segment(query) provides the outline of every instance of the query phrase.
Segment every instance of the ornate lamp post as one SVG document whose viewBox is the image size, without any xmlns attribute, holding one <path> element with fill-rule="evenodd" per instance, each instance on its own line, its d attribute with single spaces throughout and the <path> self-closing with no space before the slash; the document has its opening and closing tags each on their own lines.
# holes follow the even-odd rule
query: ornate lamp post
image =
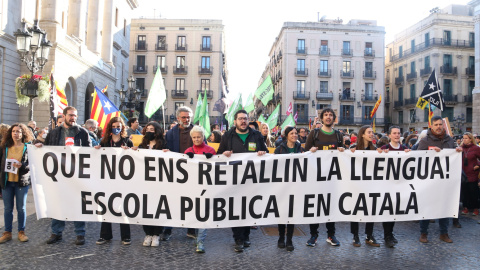
<svg viewBox="0 0 480 270">
<path fill-rule="evenodd" d="M 33 121 L 33 99 L 38 96 L 38 81 L 33 80 L 34 74 L 40 70 L 42 71 L 49 57 L 49 51 L 52 46 L 51 42 L 47 40 L 47 34 L 38 27 L 38 20 L 34 20 L 34 25 L 30 28 L 27 29 L 26 21 L 22 21 L 22 28 L 17 30 L 14 34 L 17 42 L 17 51 L 20 56 L 21 61 L 26 63 L 27 67 L 31 73 L 31 77 L 20 90 L 21 94 L 29 97 L 30 108 L 29 119 Z"/>
<path fill-rule="evenodd" d="M 136 89 L 136 82 L 135 77 L 131 76 L 127 79 L 128 85 L 128 89 L 123 90 L 124 86 L 125 85 L 122 85 L 122 89 L 118 90 L 120 96 L 120 100 L 122 101 L 121 107 L 126 108 L 131 108 L 135 109 L 140 101 L 142 92 L 142 90 L 138 89 Z M 125 102 L 125 98 L 127 98 L 128 102 Z"/>
<path fill-rule="evenodd" d="M 458 116 L 453 118 L 452 121 L 454 124 L 454 126 L 458 133 L 462 134 L 462 129 L 464 125 L 466 122 L 465 115 L 462 113 L 463 114 L 459 115 Z"/>
</svg>

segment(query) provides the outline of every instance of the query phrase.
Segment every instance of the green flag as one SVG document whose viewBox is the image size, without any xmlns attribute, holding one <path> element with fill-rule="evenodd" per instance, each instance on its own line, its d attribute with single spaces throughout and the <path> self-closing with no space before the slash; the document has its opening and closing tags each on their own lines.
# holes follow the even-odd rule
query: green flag
<svg viewBox="0 0 480 270">
<path fill-rule="evenodd" d="M 253 93 L 251 93 L 248 97 L 246 103 L 244 107 L 244 110 L 246 110 L 248 114 L 249 113 L 254 110 L 254 104 L 253 97 Z"/>
<path fill-rule="evenodd" d="M 227 112 L 226 118 L 230 127 L 233 126 L 234 118 L 234 116 L 237 111 L 242 109 L 242 97 L 240 93 L 237 98 L 232 104 L 229 109 L 228 114 Z"/>
<path fill-rule="evenodd" d="M 295 121 L 293 117 L 293 114 L 291 114 L 285 119 L 286 120 L 282 123 L 281 128 L 283 131 L 285 127 L 290 126 L 295 127 L 296 125 Z"/>
<path fill-rule="evenodd" d="M 210 135 L 210 122 L 209 118 L 208 105 L 207 96 L 208 95 L 204 94 L 204 98 L 202 104 L 201 110 L 199 118 L 199 125 L 203 127 L 205 131 L 205 138 L 208 138 Z"/>
<path fill-rule="evenodd" d="M 164 84 L 161 73 L 160 68 L 157 68 L 157 70 L 151 86 L 146 104 L 144 112 L 147 117 L 149 118 L 162 106 L 166 99 L 166 93 Z"/>
<path fill-rule="evenodd" d="M 270 75 L 264 80 L 264 81 L 257 89 L 255 92 L 255 96 L 259 99 L 260 99 L 264 106 L 265 105 L 266 106 L 268 102 L 272 99 L 274 93 L 274 89 Z"/>
<path fill-rule="evenodd" d="M 279 113 L 280 105 L 277 105 L 277 106 L 274 111 L 273 111 L 269 117 L 266 122 L 271 130 L 273 128 L 277 125 Z"/>
<path fill-rule="evenodd" d="M 201 112 L 202 102 L 202 97 L 200 92 L 198 96 L 195 112 L 194 117 L 193 123 L 195 123 L 193 124 L 197 123 L 198 120 L 199 122 L 199 117 Z"/>
<path fill-rule="evenodd" d="M 258 121 L 262 123 L 266 123 L 266 121 L 263 115 L 262 113 L 258 119 Z"/>
</svg>

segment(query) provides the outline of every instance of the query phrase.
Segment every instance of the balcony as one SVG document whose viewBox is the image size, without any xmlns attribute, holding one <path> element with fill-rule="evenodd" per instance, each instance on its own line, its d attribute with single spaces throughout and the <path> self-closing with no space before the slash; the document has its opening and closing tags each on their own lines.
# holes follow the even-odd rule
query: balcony
<svg viewBox="0 0 480 270">
<path fill-rule="evenodd" d="M 418 98 L 414 97 L 409 98 L 405 99 L 404 104 L 405 106 L 416 105 L 418 100 Z"/>
<path fill-rule="evenodd" d="M 375 57 L 375 50 L 369 49 L 365 49 L 364 52 L 364 56 L 367 57 Z"/>
<path fill-rule="evenodd" d="M 308 52 L 306 47 L 296 47 L 296 54 L 301 55 L 306 55 L 307 53 Z"/>
<path fill-rule="evenodd" d="M 212 52 L 212 48 L 211 44 L 200 44 L 200 51 L 203 52 Z"/>
<path fill-rule="evenodd" d="M 155 51 L 167 51 L 168 49 L 168 44 L 156 44 L 155 49 Z"/>
<path fill-rule="evenodd" d="M 331 76 L 331 69 L 325 70 L 318 69 L 318 77 L 330 78 Z"/>
<path fill-rule="evenodd" d="M 445 94 L 444 93 L 443 97 L 446 104 L 454 104 L 458 103 L 458 100 L 457 95 Z"/>
<path fill-rule="evenodd" d="M 417 72 L 411 72 L 413 73 L 408 73 L 407 76 L 407 81 L 411 81 L 416 79 L 417 77 Z"/>
<path fill-rule="evenodd" d="M 361 96 L 361 100 L 366 103 L 370 102 L 375 104 L 378 99 L 378 94 L 369 94 L 371 95 L 362 94 Z"/>
<path fill-rule="evenodd" d="M 474 77 L 475 75 L 475 68 L 473 67 L 469 68 L 466 68 L 466 72 L 465 70 L 466 75 L 470 77 Z"/>
<path fill-rule="evenodd" d="M 295 76 L 301 76 L 305 77 L 308 76 L 308 69 L 299 69 L 295 68 Z"/>
<path fill-rule="evenodd" d="M 148 96 L 148 89 L 142 89 L 141 97 L 143 98 L 147 98 Z"/>
<path fill-rule="evenodd" d="M 160 70 L 162 74 L 167 74 L 168 72 L 168 67 L 166 66 L 164 67 L 160 67 Z M 159 66 L 153 66 L 153 74 L 156 74 L 157 68 Z"/>
<path fill-rule="evenodd" d="M 319 51 L 319 55 L 323 55 L 328 56 L 330 55 L 330 48 L 320 48 Z"/>
<path fill-rule="evenodd" d="M 403 100 L 398 100 L 400 101 L 394 101 L 394 108 L 398 108 L 403 106 Z"/>
<path fill-rule="evenodd" d="M 213 91 L 211 90 L 197 90 L 197 98 L 200 93 L 202 96 L 203 97 L 206 91 L 207 96 L 207 99 L 212 99 L 213 97 Z"/>
<path fill-rule="evenodd" d="M 340 115 L 339 118 L 339 125 L 353 125 L 355 123 L 354 118 L 353 116 L 348 116 Z"/>
<path fill-rule="evenodd" d="M 363 78 L 366 79 L 376 79 L 376 71 L 368 70 L 367 70 L 363 72 Z"/>
<path fill-rule="evenodd" d="M 181 67 L 173 66 L 173 73 L 177 75 L 186 75 L 188 72 L 188 68 L 187 66 Z"/>
<path fill-rule="evenodd" d="M 346 94 L 340 93 L 339 96 L 339 100 L 342 101 L 346 101 L 353 102 L 355 101 L 355 97 L 354 93 L 352 94 L 351 94 L 347 92 Z"/>
<path fill-rule="evenodd" d="M 298 100 L 309 100 L 310 98 L 310 92 L 304 92 L 294 91 L 293 99 Z"/>
<path fill-rule="evenodd" d="M 474 49 L 474 43 L 467 40 L 456 40 L 448 39 L 448 40 L 441 38 L 433 38 L 417 45 L 413 48 L 407 49 L 400 54 L 395 55 L 390 58 L 390 61 L 393 62 L 417 53 L 421 52 L 433 47 L 454 47 L 459 48 Z"/>
<path fill-rule="evenodd" d="M 184 51 L 183 52 L 187 51 L 187 44 L 176 44 L 175 49 L 175 51 L 180 51 L 180 52 Z"/>
<path fill-rule="evenodd" d="M 403 85 L 404 83 L 404 77 L 402 76 L 400 77 L 396 77 L 395 80 L 395 85 Z"/>
<path fill-rule="evenodd" d="M 172 98 L 177 99 L 187 99 L 188 97 L 188 90 L 171 90 L 171 94 Z"/>
<path fill-rule="evenodd" d="M 147 51 L 148 49 L 148 44 L 144 43 L 135 43 L 135 51 Z"/>
<path fill-rule="evenodd" d="M 341 52 L 342 56 L 353 56 L 353 49 L 342 49 Z"/>
<path fill-rule="evenodd" d="M 325 92 L 316 92 L 316 99 L 319 100 L 333 100 L 333 93 Z"/>
<path fill-rule="evenodd" d="M 213 71 L 213 67 L 203 67 L 199 66 L 198 70 L 198 74 L 201 75 L 212 75 Z"/>
<path fill-rule="evenodd" d="M 470 105 L 473 101 L 473 95 L 465 95 L 464 98 L 464 102 L 466 103 L 470 103 Z"/>
<path fill-rule="evenodd" d="M 138 73 L 143 74 L 141 73 L 145 74 L 147 73 L 148 67 L 147 65 L 139 65 L 141 66 L 134 65 L 133 68 L 133 73 Z"/>
<path fill-rule="evenodd" d="M 453 67 L 449 65 L 444 65 L 440 67 L 440 73 L 446 75 L 456 75 L 457 73 L 457 67 Z"/>
<path fill-rule="evenodd" d="M 346 71 L 341 70 L 340 73 L 341 78 L 353 78 L 354 76 L 354 71 L 352 70 L 346 72 Z"/>
<path fill-rule="evenodd" d="M 432 68 L 430 67 L 425 68 L 420 70 L 420 75 L 421 77 L 428 76 L 432 73 Z"/>
</svg>

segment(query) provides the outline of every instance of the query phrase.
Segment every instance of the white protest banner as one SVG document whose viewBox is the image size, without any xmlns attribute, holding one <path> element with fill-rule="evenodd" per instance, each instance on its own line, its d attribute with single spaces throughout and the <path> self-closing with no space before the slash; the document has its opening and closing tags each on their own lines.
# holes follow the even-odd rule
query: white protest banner
<svg viewBox="0 0 480 270">
<path fill-rule="evenodd" d="M 222 155 L 208 159 L 202 154 L 190 159 L 185 155 L 155 150 L 124 150 L 120 148 L 107 148 L 97 149 L 81 147 L 41 147 L 27 146 L 37 213 L 38 218 L 54 218 L 62 220 L 95 221 L 197 228 L 209 228 L 275 224 L 305 224 L 341 221 L 373 222 L 430 219 L 446 217 L 456 217 L 458 213 L 461 171 L 461 154 L 452 149 L 439 151 L 422 151 L 379 153 L 372 151 L 341 152 L 335 151 L 319 151 L 312 153 L 258 156 L 254 153 L 235 154 L 228 158 Z"/>
</svg>

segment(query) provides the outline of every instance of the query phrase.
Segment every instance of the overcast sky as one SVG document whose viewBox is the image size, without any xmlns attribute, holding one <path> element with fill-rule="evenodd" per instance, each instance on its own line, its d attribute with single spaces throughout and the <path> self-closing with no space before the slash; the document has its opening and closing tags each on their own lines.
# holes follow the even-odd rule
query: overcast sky
<svg viewBox="0 0 480 270">
<path fill-rule="evenodd" d="M 318 13 L 328 19 L 341 18 L 345 24 L 352 19 L 376 20 L 378 26 L 384 26 L 386 31 L 385 45 L 393 41 L 395 34 L 428 16 L 431 9 L 436 7 L 443 8 L 451 4 L 466 4 L 471 0 L 407 0 L 399 1 L 377 0 L 344 0 L 340 1 L 310 0 L 298 1 L 272 0 L 249 0 L 239 1 L 217 0 L 186 0 L 174 1 L 152 0 L 138 0 L 139 8 L 135 10 L 132 18 L 147 17 L 159 17 L 167 19 L 220 19 L 225 27 L 227 67 L 229 74 L 228 82 L 231 93 L 242 93 L 245 97 L 251 92 L 256 90 L 261 75 L 268 61 L 268 54 L 275 39 L 286 21 L 297 22 L 318 21 Z"/>
</svg>

